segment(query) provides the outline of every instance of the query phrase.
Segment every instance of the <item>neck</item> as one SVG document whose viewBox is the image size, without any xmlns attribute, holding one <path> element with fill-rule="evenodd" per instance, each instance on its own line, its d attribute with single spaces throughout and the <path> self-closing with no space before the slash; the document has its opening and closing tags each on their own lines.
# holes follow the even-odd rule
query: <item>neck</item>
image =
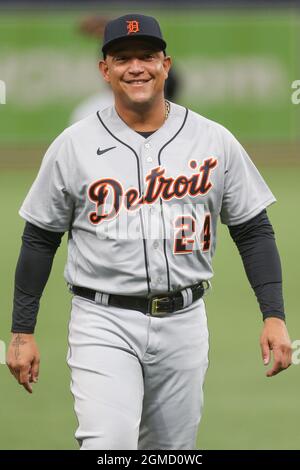
<svg viewBox="0 0 300 470">
<path fill-rule="evenodd" d="M 116 99 L 115 103 L 115 107 L 118 114 L 123 121 L 131 128 L 136 131 L 141 132 L 153 131 L 159 128 L 164 124 L 166 111 L 165 106 L 165 101 L 163 95 L 158 101 L 150 103 L 142 103 L 139 105 L 135 103 L 131 106 L 125 105 Z"/>
</svg>

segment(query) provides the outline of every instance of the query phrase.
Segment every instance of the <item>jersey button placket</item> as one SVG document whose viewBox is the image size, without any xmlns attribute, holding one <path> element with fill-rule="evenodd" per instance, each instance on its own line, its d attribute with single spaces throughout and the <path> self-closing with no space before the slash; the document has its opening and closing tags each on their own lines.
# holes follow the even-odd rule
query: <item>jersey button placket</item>
<svg viewBox="0 0 300 470">
<path fill-rule="evenodd" d="M 155 279 L 155 274 L 152 269 L 152 265 L 151 252 L 152 247 L 150 242 L 152 241 L 150 237 L 151 233 L 151 219 L 149 211 L 151 205 L 143 204 L 141 208 L 143 215 L 144 227 L 145 243 L 147 254 L 148 265 L 148 269 L 150 280 L 150 284 L 151 290 L 153 287 L 153 283 Z M 144 142 L 140 149 L 142 173 L 143 185 L 143 192 L 145 195 L 146 187 L 146 177 L 151 169 L 149 167 L 153 160 L 150 154 L 151 152 L 151 144 L 148 142 Z"/>
<path fill-rule="evenodd" d="M 152 163 L 153 161 L 153 159 L 151 155 L 151 146 L 150 142 L 146 142 L 144 145 L 145 149 L 145 157 L 146 163 Z"/>
<path fill-rule="evenodd" d="M 148 241 L 147 245 L 149 248 L 150 257 L 149 262 L 151 269 L 151 273 L 152 287 L 157 291 L 167 290 L 168 286 L 164 274 L 165 268 L 164 259 L 163 244 L 160 238 L 162 234 L 162 222 L 159 199 L 148 206 L 148 226 L 149 230 L 148 233 L 151 237 Z M 149 175 L 152 168 L 158 166 L 157 155 L 157 151 L 151 142 L 146 142 L 143 149 L 145 165 L 145 173 Z"/>
<path fill-rule="evenodd" d="M 163 280 L 161 274 L 161 259 L 162 253 L 160 253 L 160 243 L 156 239 L 156 237 L 159 232 L 153 228 L 161 223 L 160 218 L 159 204 L 157 200 L 155 203 L 146 204 L 144 208 L 145 230 L 146 242 L 148 257 L 149 272 L 151 280 L 151 288 L 156 289 L 162 289 Z M 143 176 L 144 180 L 154 166 L 158 164 L 154 160 L 154 154 L 155 156 L 153 145 L 147 141 L 144 144 L 141 150 L 144 172 Z"/>
</svg>

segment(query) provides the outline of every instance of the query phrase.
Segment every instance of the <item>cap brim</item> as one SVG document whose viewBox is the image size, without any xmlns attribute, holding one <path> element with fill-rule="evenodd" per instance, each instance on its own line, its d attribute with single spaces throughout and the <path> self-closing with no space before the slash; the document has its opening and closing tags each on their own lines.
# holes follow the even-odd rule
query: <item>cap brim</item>
<svg viewBox="0 0 300 470">
<path fill-rule="evenodd" d="M 143 39 L 153 46 L 154 45 L 159 50 L 165 50 L 167 45 L 165 41 L 162 39 L 147 35 L 136 34 L 134 35 L 128 36 L 124 36 L 117 38 L 114 39 L 106 43 L 102 48 L 103 55 L 108 53 L 110 48 L 111 48 L 119 43 L 121 44 L 124 40 L 125 41 L 133 39 Z"/>
</svg>

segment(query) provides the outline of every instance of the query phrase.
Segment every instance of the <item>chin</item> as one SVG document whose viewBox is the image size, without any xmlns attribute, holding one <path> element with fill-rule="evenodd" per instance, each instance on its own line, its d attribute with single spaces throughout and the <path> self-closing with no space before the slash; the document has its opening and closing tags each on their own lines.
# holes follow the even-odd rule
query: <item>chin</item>
<svg viewBox="0 0 300 470">
<path fill-rule="evenodd" d="M 141 105 L 150 103 L 152 101 L 152 97 L 144 94 L 135 94 L 137 95 L 133 95 L 129 96 L 129 98 L 130 102 L 137 105 Z"/>
</svg>

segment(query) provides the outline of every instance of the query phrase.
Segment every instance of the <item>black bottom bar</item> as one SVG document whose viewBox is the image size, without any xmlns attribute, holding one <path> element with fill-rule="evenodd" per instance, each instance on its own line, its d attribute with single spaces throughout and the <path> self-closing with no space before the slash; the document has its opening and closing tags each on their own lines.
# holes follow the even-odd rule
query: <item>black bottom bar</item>
<svg viewBox="0 0 300 470">
<path fill-rule="evenodd" d="M 243 468 L 247 465 L 251 467 L 258 464 L 266 463 L 269 468 L 279 466 L 283 468 L 283 465 L 287 463 L 300 464 L 300 451 L 296 450 L 286 451 L 255 451 L 250 450 L 240 451 L 200 451 L 163 451 L 165 450 L 157 451 L 109 451 L 57 451 L 53 450 L 41 451 L 25 450 L 5 451 L 0 451 L 0 465 L 5 463 L 10 464 L 19 464 L 26 468 L 29 463 L 31 468 L 37 467 L 40 468 L 46 464 L 51 467 L 57 464 L 66 464 L 70 465 L 87 464 L 97 467 L 119 466 L 117 467 L 130 469 L 145 466 L 161 465 L 166 466 L 202 466 L 200 467 L 216 466 L 221 469 L 228 465 L 237 468 Z"/>
</svg>

